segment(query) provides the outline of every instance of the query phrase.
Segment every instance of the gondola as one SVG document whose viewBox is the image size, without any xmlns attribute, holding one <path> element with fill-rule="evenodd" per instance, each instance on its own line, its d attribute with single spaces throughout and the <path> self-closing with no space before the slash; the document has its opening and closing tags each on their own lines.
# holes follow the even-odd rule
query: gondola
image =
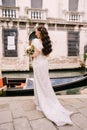
<svg viewBox="0 0 87 130">
<path fill-rule="evenodd" d="M 6 96 L 27 96 L 25 95 L 29 96 L 34 95 L 34 90 L 33 81 L 34 83 L 33 78 L 8 78 L 7 88 L 6 92 Z M 64 90 L 69 89 L 80 87 L 85 86 L 87 85 L 87 74 L 83 74 L 83 75 L 78 76 L 62 77 L 50 78 L 52 86 L 55 92 Z M 19 85 L 20 87 L 21 83 L 24 83 L 24 87 L 20 88 L 16 88 L 15 86 L 17 85 L 17 86 Z"/>
</svg>

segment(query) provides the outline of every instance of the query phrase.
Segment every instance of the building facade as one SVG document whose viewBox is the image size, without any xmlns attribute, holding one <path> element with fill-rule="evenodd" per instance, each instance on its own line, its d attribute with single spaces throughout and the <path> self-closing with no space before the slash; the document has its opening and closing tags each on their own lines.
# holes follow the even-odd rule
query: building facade
<svg viewBox="0 0 87 130">
<path fill-rule="evenodd" d="M 8 0 L 10 1 L 4 0 L 0 0 L 0 50 L 1 48 L 0 55 L 0 67 L 2 71 L 25 71 L 29 70 L 29 57 L 25 56 L 24 52 L 26 47 L 27 47 L 29 42 L 28 39 L 30 33 L 31 33 L 35 26 L 39 25 L 37 24 L 43 25 L 48 29 L 49 35 L 50 35 L 53 47 L 53 51 L 50 55 L 48 59 L 49 61 L 49 69 L 77 68 L 81 66 L 81 61 L 82 63 L 84 59 L 83 54 L 84 56 L 84 51 L 86 47 L 87 43 L 87 0 L 23 0 Z"/>
</svg>

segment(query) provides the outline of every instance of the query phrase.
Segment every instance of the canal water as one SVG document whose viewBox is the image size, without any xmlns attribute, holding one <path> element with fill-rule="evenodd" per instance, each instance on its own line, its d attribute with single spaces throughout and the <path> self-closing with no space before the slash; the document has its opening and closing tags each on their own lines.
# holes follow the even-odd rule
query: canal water
<svg viewBox="0 0 87 130">
<path fill-rule="evenodd" d="M 83 70 L 53 70 L 49 71 L 49 74 L 50 78 L 58 77 L 62 77 L 75 76 L 81 75 L 85 73 L 86 72 L 83 68 Z M 28 71 L 30 72 L 26 71 L 28 72 L 22 71 L 23 72 L 17 71 L 19 72 L 2 72 L 2 76 L 5 77 L 6 76 L 8 78 L 33 78 L 33 71 Z"/>
<path fill-rule="evenodd" d="M 84 70 L 59 70 L 49 71 L 49 74 L 50 78 L 58 77 L 62 77 L 75 76 L 81 75 L 87 72 L 83 69 Z M 33 78 L 33 71 L 27 72 L 21 71 L 23 72 L 2 72 L 2 76 L 4 77 L 11 78 Z M 65 95 L 68 94 L 66 95 L 71 94 L 69 95 L 74 94 L 81 94 L 81 90 L 85 89 L 87 86 L 83 86 L 79 88 L 70 89 L 56 92 L 57 95 Z"/>
</svg>

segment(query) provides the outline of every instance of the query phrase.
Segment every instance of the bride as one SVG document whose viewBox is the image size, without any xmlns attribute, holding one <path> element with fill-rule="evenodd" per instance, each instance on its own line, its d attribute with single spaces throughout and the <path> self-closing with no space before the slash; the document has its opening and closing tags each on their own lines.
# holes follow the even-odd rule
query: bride
<svg viewBox="0 0 87 130">
<path fill-rule="evenodd" d="M 34 78 L 34 91 L 35 97 L 36 109 L 42 111 L 47 118 L 53 122 L 58 126 L 62 126 L 66 124 L 72 125 L 73 124 L 70 118 L 70 116 L 72 113 L 64 108 L 60 103 L 57 98 L 52 87 L 51 82 L 49 76 L 48 66 L 48 62 L 47 58 L 52 51 L 52 47 L 50 38 L 46 28 L 43 26 L 40 26 L 36 27 L 35 31 L 37 38 L 33 39 L 31 44 L 33 44 L 35 49 L 34 54 L 31 55 L 32 59 L 33 57 L 33 62 Z"/>
</svg>

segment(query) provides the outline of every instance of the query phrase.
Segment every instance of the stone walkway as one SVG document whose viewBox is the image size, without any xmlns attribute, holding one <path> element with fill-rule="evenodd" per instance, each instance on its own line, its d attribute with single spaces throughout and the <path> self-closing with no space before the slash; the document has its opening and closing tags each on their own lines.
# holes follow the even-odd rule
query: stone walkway
<svg viewBox="0 0 87 130">
<path fill-rule="evenodd" d="M 68 125 L 60 127 L 58 127 L 50 121 L 47 119 L 45 117 L 42 112 L 36 110 L 35 107 L 34 101 L 34 97 L 15 97 L 0 97 L 0 130 L 87 130 L 87 95 L 67 95 L 63 96 L 58 96 L 58 98 L 62 105 L 66 108 L 70 110 L 74 111 L 74 113 L 71 117 L 72 120 L 74 124 L 72 126 Z"/>
</svg>

